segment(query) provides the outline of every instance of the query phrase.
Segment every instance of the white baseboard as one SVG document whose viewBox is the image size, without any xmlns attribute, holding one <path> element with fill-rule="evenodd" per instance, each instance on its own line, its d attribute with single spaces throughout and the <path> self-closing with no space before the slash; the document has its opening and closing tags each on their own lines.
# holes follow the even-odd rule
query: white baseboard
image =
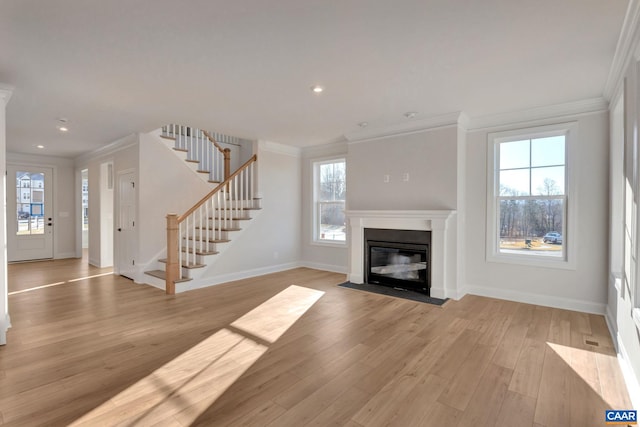
<svg viewBox="0 0 640 427">
<path fill-rule="evenodd" d="M 560 297 L 523 292 L 505 289 L 501 289 L 470 285 L 468 285 L 463 289 L 458 291 L 459 295 L 469 294 L 513 301 L 551 307 L 570 310 L 603 315 L 605 314 L 606 304 Z"/>
<path fill-rule="evenodd" d="M 348 270 L 347 266 L 341 266 L 326 264 L 307 261 L 300 261 L 298 266 L 327 271 L 338 273 L 347 274 Z"/>
<path fill-rule="evenodd" d="M 57 253 L 54 257 L 54 259 L 63 259 L 74 258 L 78 258 L 75 252 L 66 252 L 62 253 Z"/>
<path fill-rule="evenodd" d="M 176 293 L 213 286 L 225 283 L 263 275 L 293 269 L 301 266 L 299 262 L 293 262 L 277 265 L 264 267 L 248 270 L 220 275 L 212 277 L 208 277 L 194 280 L 188 282 L 184 282 L 184 286 L 176 287 Z"/>
<path fill-rule="evenodd" d="M 4 319 L 0 319 L 0 345 L 6 345 L 7 343 L 6 333 L 9 328 L 11 327 L 11 323 L 9 314 L 7 313 Z"/>
<path fill-rule="evenodd" d="M 640 409 L 640 383 L 637 378 L 629 361 L 630 359 L 628 354 L 617 330 L 616 323 L 611 312 L 607 305 L 605 319 L 615 347 L 616 349 L 618 362 L 620 366 L 633 407 L 636 410 Z M 632 408 L 624 408 L 628 410 Z"/>
</svg>

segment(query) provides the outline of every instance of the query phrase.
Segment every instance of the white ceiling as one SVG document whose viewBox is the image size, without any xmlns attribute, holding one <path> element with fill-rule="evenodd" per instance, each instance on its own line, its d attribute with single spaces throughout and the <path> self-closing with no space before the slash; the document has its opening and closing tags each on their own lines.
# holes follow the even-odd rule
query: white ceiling
<svg viewBox="0 0 640 427">
<path fill-rule="evenodd" d="M 462 110 L 472 117 L 600 97 L 604 89 L 627 6 L 627 0 L 339 0 L 233 0 L 0 0 L 0 82 L 15 87 L 7 112 L 7 151 L 75 157 L 133 132 L 148 131 L 170 122 L 192 125 L 244 137 L 301 146 L 330 142 L 358 129 L 357 123 L 367 121 L 372 127 L 400 124 L 406 111 L 417 111 L 419 119 Z M 64 135 L 56 130 L 56 118 L 68 118 L 70 131 Z M 327 88 L 321 95 L 314 95 L 309 88 L 316 83 Z M 45 150 L 36 150 L 35 144 L 45 144 Z"/>
</svg>

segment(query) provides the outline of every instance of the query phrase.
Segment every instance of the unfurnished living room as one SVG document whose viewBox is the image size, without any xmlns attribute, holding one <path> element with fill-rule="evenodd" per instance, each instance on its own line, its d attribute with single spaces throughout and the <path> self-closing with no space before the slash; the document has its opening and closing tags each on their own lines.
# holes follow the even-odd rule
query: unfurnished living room
<svg viewBox="0 0 640 427">
<path fill-rule="evenodd" d="M 640 221 L 638 217 L 640 94 L 640 0 L 487 1 L 437 0 L 312 2 L 307 0 L 169 1 L 0 0 L 0 163 L 7 173 L 2 187 L 0 274 L 0 426 L 462 426 L 521 426 L 540 427 L 636 425 L 640 399 Z"/>
</svg>

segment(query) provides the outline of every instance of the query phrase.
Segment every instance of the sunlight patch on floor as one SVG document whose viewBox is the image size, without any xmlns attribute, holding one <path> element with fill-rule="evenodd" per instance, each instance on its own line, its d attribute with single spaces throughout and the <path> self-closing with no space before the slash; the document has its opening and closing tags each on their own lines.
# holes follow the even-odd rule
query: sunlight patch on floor
<svg viewBox="0 0 640 427">
<path fill-rule="evenodd" d="M 208 408 L 249 368 L 268 350 L 268 343 L 273 343 L 287 331 L 325 292 L 292 285 L 235 321 L 230 325 L 232 330 L 225 328 L 220 330 L 191 348 L 74 422 L 71 426 L 94 425 L 149 425 L 172 422 L 188 425 L 198 418 Z"/>
<path fill-rule="evenodd" d="M 606 397 L 603 392 L 603 388 L 601 382 L 603 373 L 599 372 L 599 366 L 598 359 L 603 360 L 613 359 L 613 362 L 617 364 L 616 356 L 591 351 L 586 349 L 578 348 L 547 342 L 547 345 L 558 355 L 585 384 L 604 401 L 612 408 L 618 407 L 620 402 L 607 401 Z"/>
<path fill-rule="evenodd" d="M 294 285 L 292 285 L 284 291 L 278 294 L 246 314 L 232 323 L 231 326 L 268 342 L 273 343 L 301 316 L 319 299 L 324 295 L 324 292 Z"/>
<path fill-rule="evenodd" d="M 104 276 L 111 275 L 114 273 L 110 272 L 109 273 L 105 273 L 89 276 L 59 282 L 43 285 L 21 290 L 16 291 L 8 292 L 8 296 L 29 292 L 51 287 L 53 287 L 76 282 L 89 279 Z"/>
</svg>

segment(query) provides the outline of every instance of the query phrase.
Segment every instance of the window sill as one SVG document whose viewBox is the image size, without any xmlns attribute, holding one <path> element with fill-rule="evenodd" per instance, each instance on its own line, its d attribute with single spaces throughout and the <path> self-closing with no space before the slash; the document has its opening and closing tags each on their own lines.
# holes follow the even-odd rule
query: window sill
<svg viewBox="0 0 640 427">
<path fill-rule="evenodd" d="M 549 257 L 530 255 L 500 254 L 495 254 L 487 256 L 487 262 L 510 264 L 537 267 L 558 269 L 571 270 L 576 270 L 575 264 L 573 261 L 562 259 L 553 259 Z"/>
<path fill-rule="evenodd" d="M 316 246 L 328 247 L 339 248 L 347 248 L 347 244 L 346 241 L 326 241 L 312 240 L 309 245 Z"/>
</svg>

